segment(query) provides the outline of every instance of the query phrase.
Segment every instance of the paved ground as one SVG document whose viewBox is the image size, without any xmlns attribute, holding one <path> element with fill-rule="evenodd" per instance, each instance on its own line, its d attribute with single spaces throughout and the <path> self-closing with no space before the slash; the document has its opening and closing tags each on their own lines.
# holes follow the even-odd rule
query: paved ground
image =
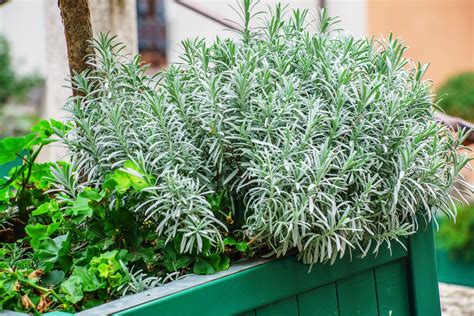
<svg viewBox="0 0 474 316">
<path fill-rule="evenodd" d="M 443 316 L 474 316 L 474 288 L 460 286 L 454 285 L 450 285 L 442 283 L 439 284 L 441 303 Z"/>
</svg>

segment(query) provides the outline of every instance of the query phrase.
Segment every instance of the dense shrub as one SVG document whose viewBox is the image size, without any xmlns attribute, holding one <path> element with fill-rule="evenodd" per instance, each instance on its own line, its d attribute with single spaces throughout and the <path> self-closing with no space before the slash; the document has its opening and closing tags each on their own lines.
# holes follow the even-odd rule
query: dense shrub
<svg viewBox="0 0 474 316">
<path fill-rule="evenodd" d="M 443 248 L 447 250 L 450 255 L 456 259 L 468 262 L 474 262 L 474 206 L 471 205 L 463 207 L 458 205 L 457 212 L 457 219 L 455 223 L 446 219 L 442 221 L 441 220 L 439 233 L 437 235 L 437 243 Z"/>
<path fill-rule="evenodd" d="M 438 93 L 440 96 L 444 96 L 439 103 L 441 107 L 445 110 L 447 114 L 462 118 L 474 122 L 474 72 L 466 72 L 450 78 L 446 83 L 439 88 Z"/>
<path fill-rule="evenodd" d="M 180 237 L 180 252 L 202 251 L 203 240 L 219 247 L 226 230 L 225 221 L 241 232 L 256 245 L 268 245 L 278 256 L 296 248 L 305 263 L 332 260 L 356 248 L 366 253 L 372 245 L 376 251 L 380 246 L 416 232 L 419 218 L 429 221 L 440 211 L 452 216 L 452 199 L 448 193 L 466 159 L 456 153 L 462 141 L 435 122 L 433 97 L 430 83 L 422 80 L 425 68 L 402 57 L 406 49 L 400 41 L 391 37 L 385 42 L 356 38 L 331 30 L 333 21 L 323 14 L 318 25 L 313 24 L 306 11 L 294 11 L 290 19 L 285 19 L 282 6 L 277 6 L 271 16 L 264 19 L 264 27 L 250 29 L 250 2 L 245 0 L 242 9 L 243 27 L 238 41 L 217 38 L 210 46 L 200 39 L 184 41 L 183 45 L 182 64 L 170 66 L 155 78 L 147 77 L 138 57 L 127 59 L 121 52 L 122 46 L 107 36 L 100 36 L 94 45 L 98 56 L 88 59 L 95 69 L 75 77 L 75 83 L 83 96 L 71 99 L 66 107 L 71 114 L 69 121 L 75 128 L 63 138 L 71 152 L 77 173 L 83 175 L 84 186 L 101 186 L 116 169 L 123 172 L 125 181 L 129 181 L 120 200 L 111 198 L 110 205 L 134 201 L 135 214 L 154 223 L 157 233 L 168 241 Z M 210 196 L 221 196 L 225 202 L 224 211 L 215 212 L 208 201 Z M 128 176 L 139 180 L 130 182 Z"/>
</svg>

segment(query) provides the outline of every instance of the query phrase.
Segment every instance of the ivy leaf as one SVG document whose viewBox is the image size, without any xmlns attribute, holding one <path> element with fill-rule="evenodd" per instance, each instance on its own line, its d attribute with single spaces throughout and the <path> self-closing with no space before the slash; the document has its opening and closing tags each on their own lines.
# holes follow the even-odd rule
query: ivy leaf
<svg viewBox="0 0 474 316">
<path fill-rule="evenodd" d="M 198 257 L 195 262 L 194 265 L 193 270 L 195 274 L 201 275 L 205 275 L 214 274 L 216 271 L 211 264 L 207 262 L 204 258 L 200 257 Z"/>
<path fill-rule="evenodd" d="M 177 252 L 171 243 L 167 243 L 164 249 L 164 254 L 165 258 L 169 259 L 170 260 L 176 260 L 177 258 Z"/>
<path fill-rule="evenodd" d="M 230 265 L 230 259 L 223 255 L 216 253 L 206 256 L 199 256 L 196 260 L 194 266 L 194 274 L 211 274 L 228 269 Z"/>
<path fill-rule="evenodd" d="M 35 134 L 29 134 L 23 137 L 11 137 L 3 138 L 0 142 L 0 165 L 1 165 L 14 160 L 18 158 L 17 155 L 22 151 L 26 149 L 30 149 L 30 144 L 35 137 Z"/>
<path fill-rule="evenodd" d="M 65 295 L 66 299 L 70 302 L 74 304 L 82 300 L 83 296 L 82 283 L 81 278 L 75 275 L 72 275 L 72 276 L 62 283 L 61 284 L 61 290 Z"/>
<path fill-rule="evenodd" d="M 120 170 L 116 170 L 112 176 L 111 175 L 111 179 L 116 183 L 115 189 L 119 192 L 117 193 L 124 194 L 132 185 L 132 183 L 128 175 L 124 172 Z"/>
<path fill-rule="evenodd" d="M 65 277 L 65 275 L 64 271 L 56 270 L 52 270 L 52 271 L 45 273 L 41 280 L 43 285 L 47 287 L 54 286 L 64 281 Z"/>
<path fill-rule="evenodd" d="M 245 252 L 248 248 L 248 243 L 244 242 L 237 242 L 234 238 L 230 237 L 225 237 L 224 240 L 224 245 L 235 246 L 235 248 L 241 252 Z"/>
<path fill-rule="evenodd" d="M 45 271 L 49 271 L 53 267 L 56 262 L 65 257 L 68 253 L 70 249 L 71 245 L 71 238 L 68 232 L 67 234 L 59 236 L 53 239 L 49 238 L 42 241 L 39 247 L 35 253 L 35 257 L 40 261 L 41 265 L 45 267 Z"/>
<path fill-rule="evenodd" d="M 98 202 L 102 200 L 103 196 L 103 195 L 98 192 L 97 190 L 90 188 L 86 188 L 84 191 L 79 194 L 80 197 L 88 199 L 94 201 Z"/>
<path fill-rule="evenodd" d="M 82 222 L 83 221 L 87 218 L 91 217 L 93 214 L 93 210 L 89 204 L 90 200 L 90 199 L 83 196 L 79 195 L 73 203 L 72 207 L 66 209 L 65 214 L 67 215 L 71 215 L 77 218 L 72 220 L 76 223 Z"/>
<path fill-rule="evenodd" d="M 31 213 L 34 217 L 35 216 L 46 214 L 53 214 L 59 210 L 59 206 L 56 200 L 51 200 L 50 202 L 44 203 L 39 206 L 38 207 L 38 208 Z"/>
<path fill-rule="evenodd" d="M 165 245 L 164 250 L 164 257 L 161 263 L 164 265 L 168 272 L 173 272 L 183 268 L 189 265 L 194 261 L 193 257 L 186 254 L 181 254 L 179 251 L 179 241 L 181 240 L 181 236 L 174 239 L 173 243 L 169 243 Z"/>
<path fill-rule="evenodd" d="M 231 237 L 225 237 L 224 240 L 224 245 L 228 245 L 233 246 L 231 245 L 236 245 L 237 243 L 235 239 Z"/>
<path fill-rule="evenodd" d="M 150 186 L 150 184 L 146 181 L 145 176 L 145 172 L 139 168 L 133 161 L 128 160 L 124 164 L 123 170 L 128 174 L 131 182 L 133 186 L 136 190 L 140 190 Z"/>
<path fill-rule="evenodd" d="M 51 137 L 54 133 L 54 129 L 64 129 L 67 127 L 59 121 L 52 119 L 49 120 L 42 120 L 32 127 L 32 131 L 38 133 L 40 137 L 45 138 Z"/>
<path fill-rule="evenodd" d="M 218 271 L 223 271 L 229 269 L 230 265 L 230 259 L 228 257 L 224 256 L 222 256 L 220 262 L 219 261 Z"/>
<path fill-rule="evenodd" d="M 248 243 L 244 242 L 237 242 L 235 246 L 237 250 L 239 250 L 241 252 L 245 252 L 248 248 Z"/>
<path fill-rule="evenodd" d="M 141 190 L 147 187 L 151 186 L 151 184 L 147 182 L 143 171 L 132 161 L 125 161 L 123 168 L 114 171 L 114 173 L 110 177 L 116 184 L 115 189 L 121 194 L 125 193 L 129 189 L 132 187 L 137 190 Z M 107 184 L 107 188 L 111 188 L 112 186 L 108 180 Z"/>
<path fill-rule="evenodd" d="M 29 236 L 33 239 L 40 239 L 48 237 L 49 236 L 46 236 L 47 229 L 47 225 L 46 225 L 38 223 L 36 224 L 30 224 L 25 227 L 25 230 L 28 235 Z"/>
<path fill-rule="evenodd" d="M 39 245 L 41 241 L 46 239 L 58 230 L 60 226 L 59 222 L 55 223 L 54 223 L 47 225 L 42 224 L 38 223 L 34 224 L 30 224 L 25 227 L 25 231 L 27 235 L 31 237 L 31 241 L 30 242 L 32 247 L 35 249 L 40 247 Z"/>
<path fill-rule="evenodd" d="M 97 276 L 97 275 L 88 271 L 87 267 L 81 266 L 76 266 L 73 271 L 72 276 L 76 276 L 80 278 L 82 281 L 82 287 L 84 292 L 92 292 L 97 290 L 101 288 L 105 288 L 106 284 L 106 282 L 104 281 L 100 281 Z"/>
<path fill-rule="evenodd" d="M 219 269 L 219 265 L 221 258 L 219 254 L 215 253 L 205 257 L 205 260 L 212 266 L 215 271 L 218 271 Z"/>
<path fill-rule="evenodd" d="M 185 255 L 178 255 L 178 257 L 174 260 L 166 260 L 168 259 L 163 260 L 163 265 L 167 270 L 168 272 L 172 272 L 177 271 L 191 264 L 194 260 L 191 256 Z"/>
</svg>

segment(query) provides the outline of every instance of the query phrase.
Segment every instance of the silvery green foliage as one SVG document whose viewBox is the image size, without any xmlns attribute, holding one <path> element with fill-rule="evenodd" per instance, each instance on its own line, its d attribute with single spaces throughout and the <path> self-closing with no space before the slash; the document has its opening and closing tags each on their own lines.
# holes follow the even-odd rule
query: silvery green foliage
<svg viewBox="0 0 474 316">
<path fill-rule="evenodd" d="M 0 230 L 5 230 L 10 227 L 15 225 L 11 222 L 18 217 L 18 207 L 14 206 L 16 207 L 10 207 L 0 212 Z"/>
<path fill-rule="evenodd" d="M 136 206 L 137 212 L 154 221 L 160 234 L 172 240 L 178 233 L 184 234 L 181 251 L 190 251 L 194 245 L 200 249 L 204 239 L 220 245 L 223 226 L 212 212 L 206 198 L 212 192 L 228 192 L 235 204 L 244 206 L 245 218 L 243 229 L 248 237 L 271 248 L 279 256 L 296 247 L 304 263 L 331 261 L 358 248 L 364 254 L 414 233 L 419 227 L 418 220 L 431 221 L 440 211 L 454 217 L 450 189 L 458 181 L 457 174 L 467 161 L 455 151 L 461 147 L 462 137 L 455 137 L 447 128 L 436 123 L 434 117 L 435 108 L 430 83 L 421 80 L 426 68 L 412 63 L 404 57 L 405 47 L 395 38 L 383 42 L 350 36 L 332 30 L 332 20 L 322 11 L 316 24 L 308 16 L 308 11 L 295 11 L 285 17 L 284 7 L 278 6 L 263 20 L 263 27 L 250 29 L 251 1 L 245 0 L 240 7 L 243 23 L 239 41 L 217 38 L 210 46 L 200 39 L 184 41 L 183 64 L 170 66 L 155 79 L 146 76 L 138 58 L 127 59 L 121 52 L 122 46 L 103 34 L 94 43 L 97 55 L 89 60 L 97 70 L 77 76 L 76 83 L 83 96 L 72 100 L 66 106 L 76 127 L 65 139 L 77 163 L 78 173 L 85 175 L 90 184 L 99 185 L 112 170 L 123 167 L 125 161 L 134 161 L 139 174 L 153 183 L 138 193 L 129 193 L 128 198 L 140 201 Z"/>
<path fill-rule="evenodd" d="M 133 206 L 144 221 L 153 220 L 156 224 L 158 234 L 168 241 L 180 234 L 182 238 L 181 248 L 183 252 L 192 252 L 194 245 L 200 251 L 205 240 L 216 246 L 222 244 L 221 232 L 227 228 L 215 217 L 206 198 L 211 186 L 209 172 L 201 162 L 201 149 L 196 146 L 192 130 L 186 127 L 182 114 L 168 97 L 154 90 L 155 82 L 144 74 L 145 68 L 141 67 L 138 56 L 128 61 L 120 52 L 124 46 L 117 44 L 109 36 L 101 35 L 94 43 L 97 55 L 89 59 L 95 70 L 90 72 L 76 75 L 74 84 L 83 95 L 69 99 L 66 109 L 71 113 L 69 120 L 75 128 L 62 138 L 72 153 L 74 171 L 58 168 L 53 175 L 58 179 L 57 188 L 65 197 L 74 195 L 78 188 L 86 186 L 100 186 L 104 181 L 106 176 L 120 168 L 131 176 L 141 178 L 146 185 L 142 192 L 129 191 L 110 203 L 111 207 L 121 202 L 128 207 Z M 84 183 L 77 183 L 78 175 L 82 175 Z M 127 168 L 125 162 L 131 163 L 134 168 Z"/>
<path fill-rule="evenodd" d="M 151 276 L 145 273 L 140 269 L 138 270 L 130 269 L 122 262 L 120 262 L 121 268 L 125 271 L 128 282 L 119 287 L 117 291 L 122 294 L 122 296 L 139 293 L 162 285 L 170 282 L 175 281 L 181 278 L 180 274 L 178 272 L 168 273 L 165 277 Z"/>
</svg>

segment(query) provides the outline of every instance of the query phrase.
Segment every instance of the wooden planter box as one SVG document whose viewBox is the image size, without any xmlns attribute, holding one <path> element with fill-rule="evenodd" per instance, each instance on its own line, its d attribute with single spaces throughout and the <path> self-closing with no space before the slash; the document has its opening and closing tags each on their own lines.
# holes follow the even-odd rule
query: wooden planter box
<svg viewBox="0 0 474 316">
<path fill-rule="evenodd" d="M 308 266 L 299 262 L 293 256 L 272 260 L 259 260 L 234 264 L 229 270 L 208 276 L 191 276 L 148 291 L 122 298 L 79 313 L 77 315 L 191 315 L 195 316 L 226 315 L 278 315 L 287 316 L 298 315 L 302 316 L 311 315 L 367 315 L 398 316 L 409 315 L 432 316 L 441 315 L 440 308 L 433 233 L 431 224 L 426 230 L 422 230 L 404 242 L 407 250 L 400 245 L 393 245 L 391 254 L 386 248 L 376 256 L 371 255 L 363 259 L 344 258 L 332 264 L 315 264 L 309 273 Z M 71 315 L 63 312 L 52 312 L 47 315 Z"/>
<path fill-rule="evenodd" d="M 465 262 L 451 257 L 446 251 L 441 249 L 437 249 L 436 254 L 438 270 L 438 277 L 440 282 L 461 285 L 465 286 L 474 287 L 474 263 L 469 262 Z"/>
</svg>

